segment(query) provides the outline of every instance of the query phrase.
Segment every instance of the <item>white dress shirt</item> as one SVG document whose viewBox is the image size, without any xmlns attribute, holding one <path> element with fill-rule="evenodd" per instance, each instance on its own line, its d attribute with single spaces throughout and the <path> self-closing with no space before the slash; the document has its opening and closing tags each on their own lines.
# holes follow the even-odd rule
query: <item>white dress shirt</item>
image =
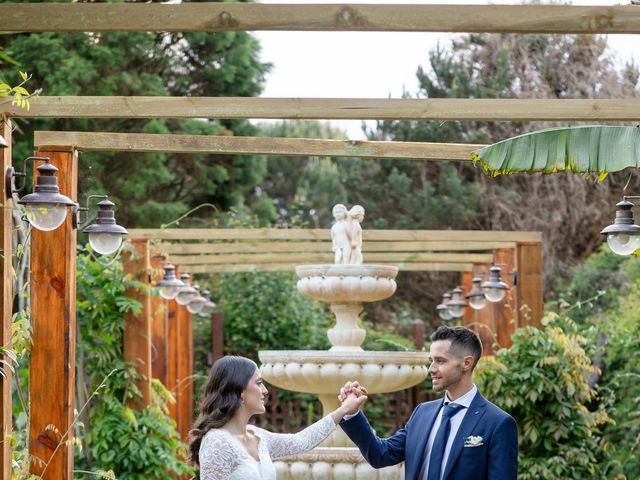
<svg viewBox="0 0 640 480">
<path fill-rule="evenodd" d="M 448 391 L 445 395 L 444 404 L 455 403 L 466 408 L 461 409 L 452 416 L 450 420 L 450 432 L 448 436 L 441 468 L 440 477 L 442 479 L 448 460 L 454 440 L 466 413 L 478 391 L 477 387 L 473 385 L 472 389 L 468 392 L 454 401 L 449 400 Z M 440 426 L 444 408 L 441 408 L 437 416 L 430 433 L 425 450 L 427 458 L 424 473 L 423 480 L 427 480 L 427 477 L 431 452 L 435 437 Z"/>
</svg>

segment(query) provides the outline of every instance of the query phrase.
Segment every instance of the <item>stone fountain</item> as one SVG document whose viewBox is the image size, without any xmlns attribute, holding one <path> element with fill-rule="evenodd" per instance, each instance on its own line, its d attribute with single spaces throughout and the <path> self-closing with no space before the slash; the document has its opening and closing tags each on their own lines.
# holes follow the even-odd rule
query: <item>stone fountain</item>
<svg viewBox="0 0 640 480">
<path fill-rule="evenodd" d="M 317 394 L 325 412 L 331 412 L 340 405 L 337 396 L 341 387 L 349 380 L 357 380 L 368 389 L 370 394 L 394 392 L 419 384 L 427 377 L 427 352 L 403 352 L 365 351 L 360 347 L 367 333 L 357 323 L 365 302 L 381 301 L 393 295 L 396 289 L 397 267 L 381 265 L 367 265 L 362 263 L 362 232 L 360 224 L 364 217 L 364 209 L 356 205 L 349 211 L 339 203 L 333 210 L 336 221 L 331 230 L 335 264 L 297 266 L 296 271 L 299 278 L 297 288 L 304 296 L 328 303 L 336 318 L 336 325 L 327 332 L 332 347 L 327 351 L 259 351 L 263 378 L 272 385 L 291 391 Z M 339 427 L 332 436 L 311 452 L 283 459 L 277 462 L 278 479 L 348 480 L 353 479 L 402 479 L 404 475 L 403 465 L 376 470 L 366 463 L 359 451 Z"/>
</svg>

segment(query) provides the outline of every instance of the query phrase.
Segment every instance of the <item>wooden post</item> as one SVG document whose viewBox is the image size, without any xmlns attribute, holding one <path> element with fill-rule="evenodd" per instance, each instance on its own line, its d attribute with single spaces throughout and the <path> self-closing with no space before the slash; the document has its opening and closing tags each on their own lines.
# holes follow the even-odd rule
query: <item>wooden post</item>
<svg viewBox="0 0 640 480">
<path fill-rule="evenodd" d="M 517 285 L 516 289 L 520 310 L 518 313 L 518 327 L 530 326 L 541 327 L 541 323 L 544 307 L 543 295 L 542 256 L 542 246 L 541 242 L 519 242 L 517 248 Z"/>
<path fill-rule="evenodd" d="M 506 249 L 496 249 L 495 254 L 495 262 L 501 269 L 501 279 L 510 287 L 505 297 L 501 302 L 494 303 L 495 321 L 497 338 L 498 344 L 502 347 L 510 347 L 512 343 L 511 337 L 515 332 L 518 325 L 518 299 L 513 287 L 512 279 L 509 274 L 515 267 L 516 257 L 515 249 L 510 248 Z"/>
<path fill-rule="evenodd" d="M 5 182 L 2 180 L 2 225 L 0 229 L 0 246 L 2 250 L 0 258 L 2 272 L 1 285 L 2 294 L 0 298 L 2 313 L 0 320 L 0 345 L 5 348 L 11 348 L 12 317 L 13 292 L 12 257 L 12 201 L 10 197 L 10 192 L 5 191 Z M 12 374 L 6 363 L 4 367 L 5 377 L 1 379 L 0 398 L 0 420 L 2 427 L 1 431 L 0 464 L 0 478 L 10 479 L 12 474 L 11 450 L 12 416 Z M 0 135 L 5 139 L 9 146 L 8 148 L 0 148 L 0 157 L 2 161 L 2 168 L 3 180 L 7 168 L 11 166 L 12 139 L 11 124 L 7 118 L 0 116 Z M 2 361 L 11 362 L 8 357 L 2 355 Z"/>
<path fill-rule="evenodd" d="M 30 445 L 30 455 L 37 460 L 30 461 L 30 472 L 47 480 L 73 480 L 73 437 L 76 322 L 76 231 L 72 226 L 72 215 L 68 214 L 65 223 L 56 230 L 45 232 L 32 228 L 31 281 L 31 301 L 32 347 L 30 359 Z M 57 175 L 60 192 L 72 199 L 77 199 L 77 151 L 37 151 L 37 156 L 50 158 L 51 163 L 59 169 Z"/>
<path fill-rule="evenodd" d="M 477 310 L 468 307 L 465 311 L 463 318 L 463 325 L 477 332 L 481 339 L 483 347 L 483 356 L 488 355 L 493 355 L 495 352 L 497 330 L 496 323 L 497 309 L 503 308 L 502 305 L 497 305 L 487 300 L 486 305 L 483 309 Z M 490 265 L 486 264 L 475 264 L 473 268 L 473 272 L 462 272 L 462 284 L 466 296 L 472 288 L 472 280 L 474 276 L 484 274 L 483 280 L 488 279 Z"/>
<path fill-rule="evenodd" d="M 421 351 L 424 347 L 425 339 L 425 325 L 424 321 L 418 319 L 413 322 L 414 345 L 417 351 Z"/>
<path fill-rule="evenodd" d="M 177 356 L 177 388 L 178 420 L 178 428 L 182 441 L 186 441 L 192 421 L 193 403 L 193 380 L 192 382 L 193 363 L 192 317 L 185 306 L 178 306 L 177 313 L 177 337 L 178 341 Z"/>
<path fill-rule="evenodd" d="M 152 295 L 150 300 L 151 304 L 151 322 L 152 354 L 152 377 L 158 379 L 168 388 L 169 386 L 167 373 L 168 345 L 167 341 L 168 337 L 168 320 L 167 301 L 159 295 Z M 152 281 L 157 282 L 163 278 L 163 268 L 166 260 L 164 256 L 160 255 L 151 256 Z"/>
<path fill-rule="evenodd" d="M 224 315 L 221 311 L 216 311 L 211 315 L 212 335 L 212 363 L 224 356 Z"/>
<path fill-rule="evenodd" d="M 177 368 L 178 362 L 178 330 L 177 326 L 179 306 L 175 300 L 169 300 L 167 303 L 168 322 L 167 343 L 167 387 L 174 396 L 175 402 L 169 405 L 169 416 L 178 424 L 178 419 L 179 399 L 177 386 L 178 378 Z"/>
<path fill-rule="evenodd" d="M 142 309 L 139 315 L 127 312 L 124 333 L 124 356 L 125 362 L 135 362 L 137 371 L 145 378 L 136 383 L 143 397 L 138 401 L 127 401 L 128 406 L 141 410 L 151 404 L 151 315 L 150 292 L 131 287 L 127 289 L 126 296 L 142 303 Z M 149 270 L 150 266 L 149 249 L 149 241 L 145 239 L 134 238 L 129 240 L 124 256 L 123 263 L 124 273 L 134 280 L 149 285 Z"/>
</svg>

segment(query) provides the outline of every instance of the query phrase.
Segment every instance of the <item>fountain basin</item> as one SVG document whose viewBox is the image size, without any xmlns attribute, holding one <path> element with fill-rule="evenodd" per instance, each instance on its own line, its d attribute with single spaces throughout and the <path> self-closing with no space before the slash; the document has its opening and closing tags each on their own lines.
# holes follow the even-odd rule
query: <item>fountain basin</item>
<svg viewBox="0 0 640 480">
<path fill-rule="evenodd" d="M 310 298 L 328 303 L 358 303 L 378 301 L 386 299 L 395 293 L 397 286 L 395 281 L 398 271 L 398 267 L 383 265 L 352 265 L 321 264 L 317 265 L 306 265 L 296 267 L 296 273 L 300 279 L 297 284 L 298 290 L 304 295 Z"/>
<path fill-rule="evenodd" d="M 337 396 L 340 388 L 348 381 L 357 380 L 368 389 L 369 393 L 384 393 L 398 391 L 415 385 L 423 381 L 427 376 L 427 366 L 428 352 L 422 352 L 338 351 L 259 351 L 262 375 L 265 380 L 276 387 L 294 391 L 318 394 L 324 396 L 328 395 Z"/>
<path fill-rule="evenodd" d="M 357 448 L 324 448 L 320 447 L 303 454 L 279 459 L 274 462 L 278 480 L 365 480 L 404 480 L 404 463 L 394 466 L 381 469 L 374 469 L 368 465 Z"/>
</svg>

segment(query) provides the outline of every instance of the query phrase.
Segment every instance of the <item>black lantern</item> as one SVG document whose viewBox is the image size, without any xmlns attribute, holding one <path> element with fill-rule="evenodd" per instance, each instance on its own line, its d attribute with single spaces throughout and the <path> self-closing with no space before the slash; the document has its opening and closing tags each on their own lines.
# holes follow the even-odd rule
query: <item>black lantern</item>
<svg viewBox="0 0 640 480">
<path fill-rule="evenodd" d="M 632 208 L 633 204 L 626 199 L 631 198 L 639 198 L 637 197 L 628 197 L 624 196 L 622 201 L 616 204 L 617 209 L 614 223 L 608 226 L 601 231 L 602 234 L 607 236 L 607 242 L 612 251 L 619 255 L 630 255 L 640 247 L 640 227 L 634 223 Z"/>
<path fill-rule="evenodd" d="M 190 274 L 184 272 L 181 276 L 181 280 L 184 285 L 180 288 L 176 297 L 177 303 L 181 305 L 187 305 L 194 299 L 198 296 L 198 292 L 190 285 Z"/>
<path fill-rule="evenodd" d="M 490 275 L 489 280 L 482 283 L 481 286 L 487 300 L 495 303 L 503 300 L 509 287 L 506 283 L 501 280 L 501 271 L 500 267 L 493 265 L 490 269 Z"/>
<path fill-rule="evenodd" d="M 466 297 L 470 306 L 476 310 L 480 310 L 486 306 L 486 298 L 481 286 L 482 280 L 480 277 L 474 277 L 472 280 L 472 287 L 470 291 Z"/>
<path fill-rule="evenodd" d="M 467 303 L 464 299 L 463 289 L 458 286 L 452 292 L 451 298 L 448 303 L 448 307 L 450 315 L 455 319 L 460 318 L 464 315 L 465 308 L 467 307 Z"/>
<path fill-rule="evenodd" d="M 120 248 L 124 236 L 128 233 L 126 229 L 116 223 L 114 211 L 115 204 L 107 199 L 107 195 L 101 196 L 92 196 L 105 198 L 97 204 L 99 208 L 95 222 L 82 231 L 88 234 L 89 242 L 93 249 L 100 254 L 107 255 L 115 252 Z"/>
<path fill-rule="evenodd" d="M 21 198 L 17 203 L 25 206 L 27 220 L 37 229 L 43 231 L 51 231 L 63 224 L 67 215 L 67 207 L 75 207 L 76 203 L 66 196 L 60 194 L 56 176 L 57 168 L 50 164 L 50 159 L 46 157 L 29 157 L 24 161 L 31 160 L 45 162 L 37 168 L 39 174 L 35 181 L 34 192 Z M 19 191 L 14 188 L 14 177 L 25 176 L 25 172 L 17 172 L 11 167 L 7 167 L 5 178 L 7 196 L 11 196 L 14 192 Z"/>
<path fill-rule="evenodd" d="M 447 321 L 451 320 L 453 318 L 450 312 L 448 304 L 452 297 L 451 293 L 447 291 L 443 294 L 442 299 L 442 304 L 437 305 L 436 309 L 441 319 Z"/>
<path fill-rule="evenodd" d="M 165 272 L 163 279 L 158 282 L 157 285 L 160 289 L 160 294 L 162 298 L 169 300 L 175 299 L 178 294 L 181 287 L 184 286 L 183 282 L 176 278 L 175 271 L 175 266 L 167 263 L 164 267 Z"/>
<path fill-rule="evenodd" d="M 187 309 L 190 313 L 195 314 L 200 313 L 206 304 L 207 301 L 200 294 L 200 287 L 195 284 L 193 288 L 197 291 L 197 296 L 190 301 L 187 305 Z"/>
<path fill-rule="evenodd" d="M 215 303 L 210 300 L 210 294 L 211 294 L 209 290 L 204 290 L 202 293 L 202 297 L 204 298 L 206 302 L 201 311 L 200 312 L 201 315 L 210 315 L 215 311 L 216 305 Z"/>
</svg>

